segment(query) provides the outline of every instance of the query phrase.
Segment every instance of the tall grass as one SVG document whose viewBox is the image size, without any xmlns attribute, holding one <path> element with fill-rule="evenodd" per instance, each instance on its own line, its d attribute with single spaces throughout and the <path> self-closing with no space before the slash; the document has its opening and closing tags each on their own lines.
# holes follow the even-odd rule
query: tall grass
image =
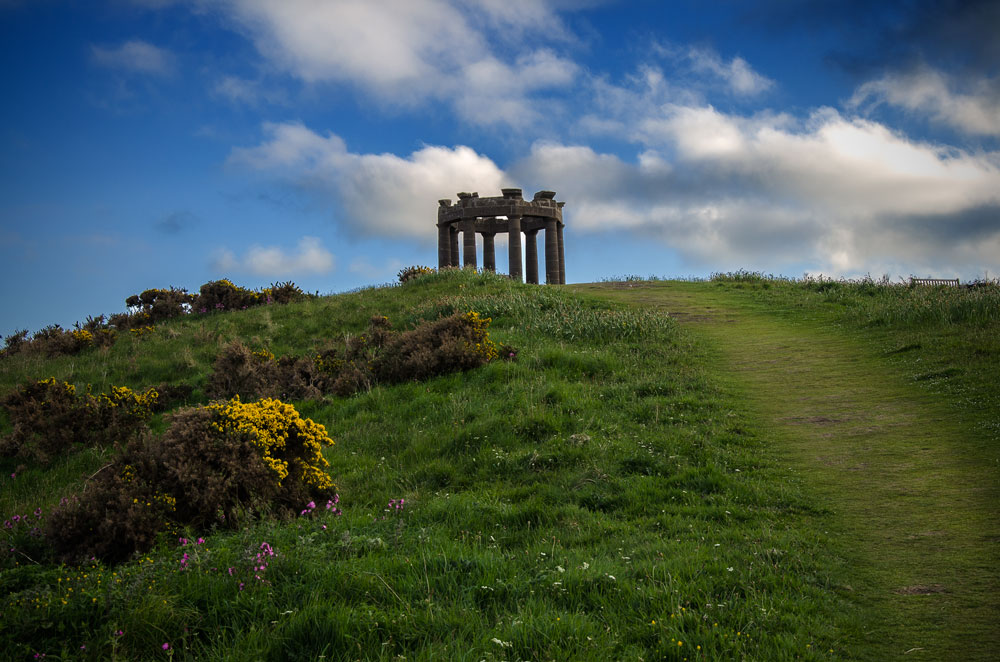
<svg viewBox="0 0 1000 662">
<path fill-rule="evenodd" d="M 815 296 L 818 301 L 841 306 L 847 316 L 860 323 L 871 326 L 956 325 L 984 326 L 1000 322 L 1000 281 L 982 281 L 958 287 L 950 286 L 925 286 L 891 282 L 887 276 L 877 280 L 870 277 L 855 279 L 836 279 L 808 276 L 798 279 L 763 274 L 759 272 L 738 271 L 712 274 L 711 281 L 722 284 L 752 284 L 764 289 L 772 288 L 796 290 Z"/>
</svg>

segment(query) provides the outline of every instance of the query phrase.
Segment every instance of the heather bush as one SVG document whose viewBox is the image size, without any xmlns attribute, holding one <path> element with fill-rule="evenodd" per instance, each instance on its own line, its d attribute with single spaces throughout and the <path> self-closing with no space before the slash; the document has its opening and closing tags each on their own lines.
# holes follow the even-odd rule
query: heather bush
<svg viewBox="0 0 1000 662">
<path fill-rule="evenodd" d="M 67 451 L 77 444 L 88 446 L 103 446 L 126 441 L 144 429 L 151 416 L 159 394 L 152 388 L 140 393 L 125 387 L 111 387 L 110 392 L 95 396 L 88 391 L 79 396 L 74 385 L 50 378 L 27 383 L 5 397 L 2 403 L 8 413 L 12 426 L 12 432 L 0 440 L 0 455 L 32 458 L 42 463 L 48 463 L 55 455 Z"/>
<path fill-rule="evenodd" d="M 112 562 L 149 549 L 163 531 L 175 533 L 180 525 L 204 529 L 214 526 L 234 528 L 245 524 L 247 519 L 264 515 L 294 516 L 305 502 L 334 499 L 335 490 L 322 449 L 333 444 L 322 425 L 301 417 L 292 406 L 270 398 L 246 404 L 237 398 L 203 407 L 183 409 L 168 417 L 169 427 L 160 439 L 147 434 L 128 443 L 110 465 L 100 471 L 77 498 L 63 502 L 49 517 L 45 531 L 57 554 L 66 562 L 92 555 Z"/>
<path fill-rule="evenodd" d="M 400 270 L 397 275 L 398 279 L 400 283 L 405 283 L 426 274 L 434 273 L 434 269 L 426 266 L 414 265 Z"/>
</svg>

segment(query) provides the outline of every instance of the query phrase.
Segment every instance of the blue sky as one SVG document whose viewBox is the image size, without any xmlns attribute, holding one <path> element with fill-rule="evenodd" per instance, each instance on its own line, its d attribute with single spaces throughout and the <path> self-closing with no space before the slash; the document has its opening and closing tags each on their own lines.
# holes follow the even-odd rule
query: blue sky
<svg viewBox="0 0 1000 662">
<path fill-rule="evenodd" d="M 225 276 L 251 288 L 291 279 L 308 291 L 332 292 L 392 280 L 401 266 L 436 263 L 436 200 L 467 190 L 496 196 L 502 186 L 555 190 L 565 204 L 567 281 L 580 283 L 615 275 L 701 276 L 740 268 L 792 275 L 997 277 L 1000 266 L 1000 3 L 914 0 L 895 2 L 832 1 L 308 0 L 0 0 L 0 335 L 123 310 L 125 297 L 151 287 L 188 287 Z"/>
</svg>

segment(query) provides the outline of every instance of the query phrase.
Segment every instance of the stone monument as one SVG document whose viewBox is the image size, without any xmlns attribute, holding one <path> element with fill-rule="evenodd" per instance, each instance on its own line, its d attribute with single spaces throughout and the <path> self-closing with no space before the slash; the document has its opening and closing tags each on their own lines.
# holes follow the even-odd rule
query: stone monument
<svg viewBox="0 0 1000 662">
<path fill-rule="evenodd" d="M 524 234 L 526 282 L 539 284 L 538 257 L 536 238 L 539 230 L 545 230 L 545 272 L 547 284 L 565 284 L 565 267 L 562 210 L 565 203 L 555 201 L 555 191 L 538 191 L 531 202 L 524 200 L 522 190 L 517 188 L 504 188 L 501 197 L 479 197 L 478 193 L 459 192 L 457 205 L 450 199 L 439 200 L 438 217 L 438 244 L 439 268 L 463 266 L 477 268 L 476 234 L 483 235 L 483 266 L 485 270 L 496 271 L 494 240 L 497 233 L 508 233 L 508 270 L 511 278 L 522 282 L 522 233 Z M 459 232 L 463 234 L 461 256 L 459 246 Z"/>
</svg>

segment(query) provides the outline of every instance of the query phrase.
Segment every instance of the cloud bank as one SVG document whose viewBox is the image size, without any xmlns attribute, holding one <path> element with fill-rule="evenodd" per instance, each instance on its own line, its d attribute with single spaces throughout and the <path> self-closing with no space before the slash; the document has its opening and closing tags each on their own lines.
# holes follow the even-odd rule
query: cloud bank
<svg viewBox="0 0 1000 662">
<path fill-rule="evenodd" d="M 428 145 L 407 155 L 351 152 L 341 137 L 292 122 L 264 124 L 264 139 L 257 145 L 232 150 L 229 161 L 261 172 L 326 201 L 335 221 L 364 236 L 407 236 L 434 241 L 429 229 L 437 199 L 461 190 L 496 191 L 507 185 L 558 190 L 573 230 L 591 233 L 623 231 L 659 239 L 695 268 L 720 264 L 814 265 L 814 269 L 839 276 L 875 272 L 959 271 L 966 276 L 997 265 L 1000 243 L 1000 154 L 983 149 L 965 150 L 910 138 L 871 118 L 878 106 L 893 106 L 971 136 L 1000 136 L 1000 99 L 994 79 L 980 77 L 975 85 L 928 68 L 892 69 L 860 85 L 842 109 L 820 108 L 797 115 L 766 110 L 736 111 L 778 85 L 740 56 L 724 57 L 707 46 L 651 45 L 651 57 L 621 82 L 587 70 L 559 52 L 559 46 L 573 40 L 554 7 L 546 2 L 478 0 L 419 0 L 391 2 L 393 11 L 357 0 L 334 3 L 201 0 L 222 10 L 270 62 L 305 82 L 348 84 L 385 104 L 399 106 L 447 104 L 454 116 L 467 125 L 553 137 L 531 141 L 527 156 L 502 165 L 468 145 Z M 253 94 L 233 78 L 224 93 L 249 100 Z M 507 34 L 512 48 L 501 48 L 489 35 Z M 722 107 L 709 101 L 721 95 Z"/>
<path fill-rule="evenodd" d="M 295 187 L 310 193 L 333 205 L 338 217 L 357 233 L 364 236 L 398 236 L 430 239 L 434 233 L 428 230 L 436 216 L 437 199 L 453 197 L 458 190 L 498 190 L 505 182 L 504 174 L 492 160 L 465 146 L 454 147 L 426 146 L 405 157 L 388 154 L 359 154 L 350 152 L 342 138 L 332 133 L 322 136 L 299 123 L 265 124 L 266 140 L 256 147 L 235 149 L 230 156 L 230 163 L 247 166 L 276 175 Z"/>
</svg>

